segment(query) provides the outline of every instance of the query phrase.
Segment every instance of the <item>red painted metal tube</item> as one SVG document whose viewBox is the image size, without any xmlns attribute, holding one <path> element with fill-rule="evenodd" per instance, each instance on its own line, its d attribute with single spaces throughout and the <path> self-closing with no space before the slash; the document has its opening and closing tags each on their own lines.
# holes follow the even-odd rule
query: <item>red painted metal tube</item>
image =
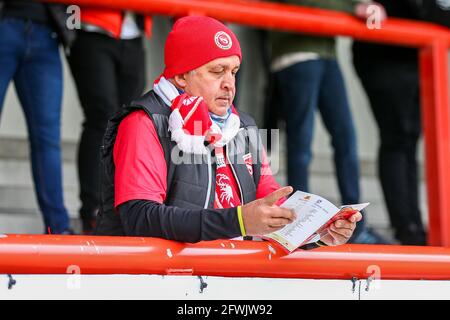
<svg viewBox="0 0 450 320">
<path fill-rule="evenodd" d="M 46 2 L 59 2 L 79 5 L 132 10 L 145 13 L 178 16 L 190 14 L 208 15 L 224 21 L 267 29 L 274 29 L 324 35 L 341 35 L 371 41 L 391 43 L 416 47 L 428 45 L 435 39 L 441 38 L 450 45 L 450 33 L 448 29 L 431 24 L 397 19 L 390 19 L 380 30 L 369 30 L 362 21 L 347 14 L 314 8 L 301 7 L 293 5 L 256 1 L 228 0 L 97 0 L 46 0 Z"/>
<path fill-rule="evenodd" d="M 421 49 L 420 58 L 422 117 L 425 139 L 426 169 L 429 211 L 429 226 L 430 232 L 429 241 L 430 245 L 439 245 L 450 246 L 450 131 L 450 116 L 448 82 L 449 77 L 448 70 L 448 46 L 440 41 L 434 41 L 431 46 Z"/>
<path fill-rule="evenodd" d="M 379 270 L 381 279 L 430 280 L 450 280 L 450 248 L 360 245 L 349 245 L 296 252 L 288 256 L 276 246 L 267 242 L 237 241 L 224 240 L 187 244 L 153 238 L 69 236 L 46 235 L 8 235 L 0 237 L 0 274 L 66 274 L 72 265 L 79 267 L 82 274 L 148 274 L 171 275 L 203 275 L 233 277 L 253 277 L 335 279 L 367 278 L 372 275 L 373 270 Z"/>
</svg>

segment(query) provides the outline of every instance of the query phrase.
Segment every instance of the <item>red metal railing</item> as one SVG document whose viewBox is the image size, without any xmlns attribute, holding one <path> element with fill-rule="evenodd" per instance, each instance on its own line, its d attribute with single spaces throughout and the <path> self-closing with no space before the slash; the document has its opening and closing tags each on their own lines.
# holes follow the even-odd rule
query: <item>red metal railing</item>
<svg viewBox="0 0 450 320">
<path fill-rule="evenodd" d="M 0 238 L 0 273 L 66 273 L 68 265 L 78 265 L 83 274 L 137 274 L 141 273 L 271 277 L 329 278 L 347 279 L 352 277 L 367 278 L 373 264 L 380 268 L 382 279 L 450 279 L 450 248 L 349 245 L 283 255 L 280 250 L 273 251 L 267 243 L 228 241 L 205 242 L 193 245 L 149 238 L 8 235 Z M 224 21 L 257 27 L 324 35 L 341 35 L 363 40 L 417 47 L 420 51 L 422 109 L 425 141 L 430 232 L 429 241 L 431 245 L 450 246 L 450 142 L 448 78 L 448 50 L 450 43 L 450 32 L 446 29 L 431 24 L 394 19 L 389 19 L 380 30 L 370 30 L 360 21 L 346 14 L 315 9 L 255 1 L 213 0 L 95 0 L 95 5 L 99 7 L 134 10 L 143 13 L 179 16 L 189 14 L 208 15 Z M 50 1 L 92 6 L 92 0 L 46 0 Z"/>
<path fill-rule="evenodd" d="M 323 248 L 307 251 L 297 251 L 287 256 L 279 247 L 267 242 L 237 241 L 228 240 L 203 242 L 196 244 L 188 244 L 152 238 L 64 236 L 50 235 L 9 235 L 0 238 L 0 274 L 62 274 L 71 273 L 74 265 L 83 274 L 148 274 L 171 275 L 201 275 L 235 277 L 347 279 L 357 278 L 362 279 L 372 276 L 378 279 L 429 280 L 450 280 L 450 248 L 438 247 L 419 247 L 367 245 L 347 245 L 331 248 Z"/>
</svg>

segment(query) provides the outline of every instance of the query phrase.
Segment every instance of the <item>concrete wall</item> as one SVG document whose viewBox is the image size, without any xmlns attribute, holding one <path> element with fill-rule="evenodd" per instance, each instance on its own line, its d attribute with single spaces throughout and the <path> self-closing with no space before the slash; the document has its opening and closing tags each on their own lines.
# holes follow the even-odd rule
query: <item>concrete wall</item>
<svg viewBox="0 0 450 320">
<path fill-rule="evenodd" d="M 216 315 L 227 315 L 231 318 L 255 314 L 274 315 L 280 312 L 279 308 L 272 308 L 273 300 L 432 300 L 443 300 L 448 298 L 450 293 L 450 283 L 446 281 L 375 280 L 359 279 L 354 283 L 349 280 L 297 279 L 202 276 L 202 280 L 208 286 L 200 291 L 200 280 L 198 276 L 142 275 L 88 275 L 72 273 L 75 266 L 69 266 L 67 275 L 28 275 L 24 274 L 12 275 L 12 279 L 16 281 L 9 289 L 10 279 L 7 275 L 0 275 L 0 300 L 30 299 L 49 300 L 153 300 L 173 300 L 170 305 L 165 304 L 159 309 L 167 314 L 187 315 L 192 314 L 195 306 L 198 320 Z M 255 300 L 270 300 L 262 302 L 247 302 L 248 296 Z M 222 301 L 232 299 L 230 303 Z"/>
</svg>

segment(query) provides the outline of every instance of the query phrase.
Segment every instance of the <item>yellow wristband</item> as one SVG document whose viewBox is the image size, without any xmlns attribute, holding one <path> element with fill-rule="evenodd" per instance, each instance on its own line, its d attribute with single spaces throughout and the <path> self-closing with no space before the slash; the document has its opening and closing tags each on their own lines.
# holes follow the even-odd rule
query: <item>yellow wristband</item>
<svg viewBox="0 0 450 320">
<path fill-rule="evenodd" d="M 320 247 L 328 246 L 323 242 L 324 241 L 319 240 L 316 242 L 314 243 Z"/>
<path fill-rule="evenodd" d="M 244 238 L 246 236 L 246 232 L 245 227 L 243 222 L 242 211 L 242 207 L 240 206 L 237 207 L 237 212 L 239 224 L 241 233 Z"/>
</svg>

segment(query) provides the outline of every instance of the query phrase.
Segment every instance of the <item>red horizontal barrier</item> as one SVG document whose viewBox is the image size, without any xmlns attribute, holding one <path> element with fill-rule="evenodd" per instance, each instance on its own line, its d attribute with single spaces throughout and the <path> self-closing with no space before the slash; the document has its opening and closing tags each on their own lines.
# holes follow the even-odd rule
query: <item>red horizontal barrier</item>
<svg viewBox="0 0 450 320">
<path fill-rule="evenodd" d="M 126 9 L 149 14 L 159 14 L 173 16 L 179 16 L 192 14 L 207 15 L 227 22 L 236 23 L 267 29 L 273 29 L 323 35 L 341 35 L 371 41 L 392 43 L 417 47 L 427 46 L 438 38 L 450 46 L 450 33 L 448 29 L 427 23 L 396 19 L 389 19 L 381 29 L 371 30 L 360 20 L 347 14 L 332 11 L 285 4 L 256 1 L 228 0 L 100 0 L 46 0 L 46 2 L 58 2 L 74 4 L 88 7 L 92 6 L 113 9 Z"/>
<path fill-rule="evenodd" d="M 198 275 L 236 277 L 303 278 L 314 279 L 337 279 L 368 278 L 376 269 L 381 279 L 426 280 L 450 280 L 450 248 L 360 245 L 348 245 L 336 247 L 325 247 L 307 251 L 296 251 L 288 256 L 276 246 L 268 242 L 234 241 L 228 240 L 203 242 L 196 244 L 187 244 L 153 238 L 114 237 L 61 236 L 53 235 L 0 235 L 0 274 L 66 274 L 76 265 L 83 274 L 147 274 L 170 275 Z"/>
</svg>

